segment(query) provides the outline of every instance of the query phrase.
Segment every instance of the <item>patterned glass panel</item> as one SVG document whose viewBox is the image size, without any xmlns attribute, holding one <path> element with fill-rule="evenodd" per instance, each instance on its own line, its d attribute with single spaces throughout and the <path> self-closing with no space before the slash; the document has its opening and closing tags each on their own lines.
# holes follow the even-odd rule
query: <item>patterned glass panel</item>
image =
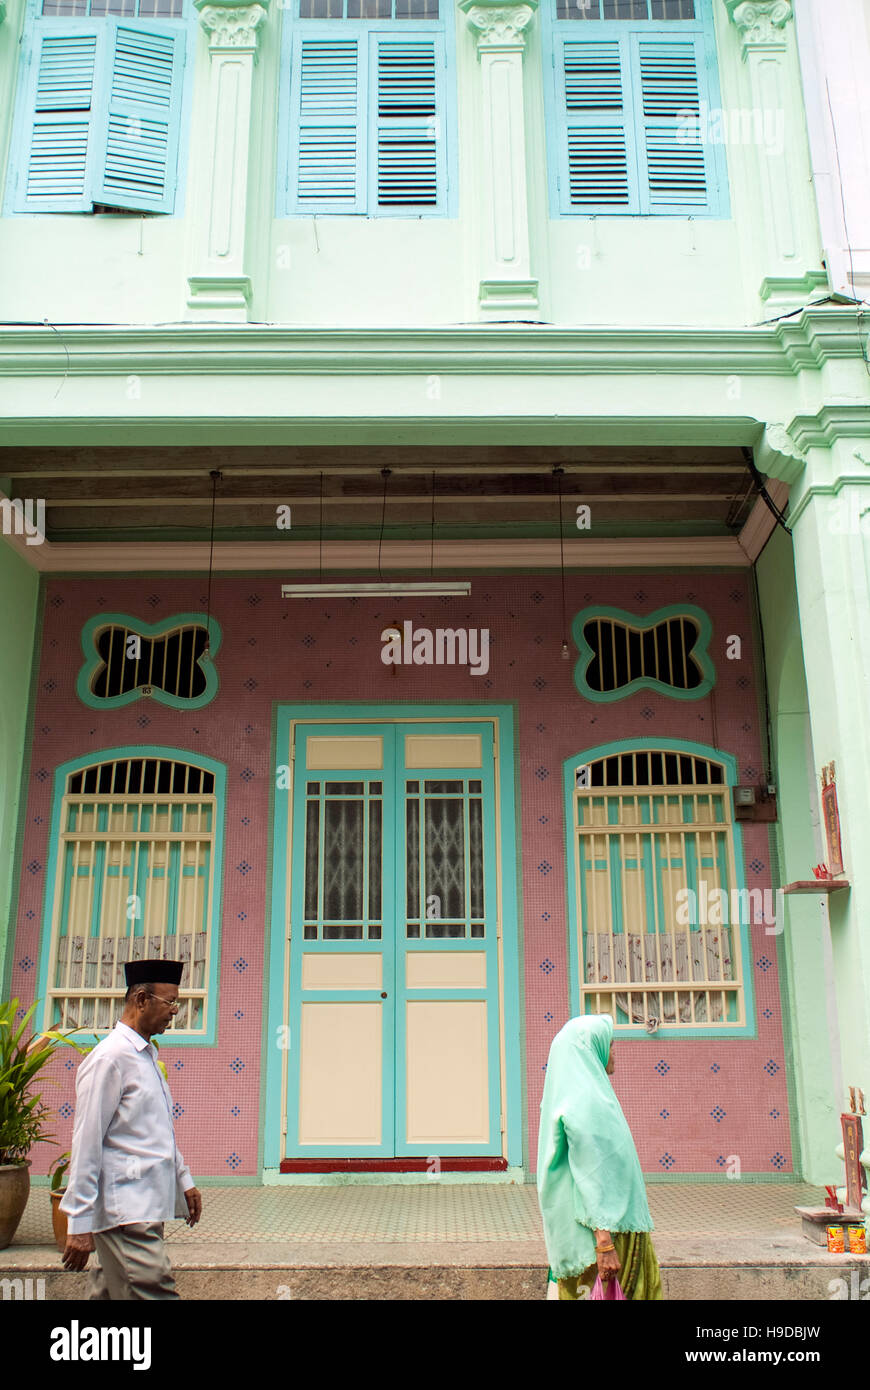
<svg viewBox="0 0 870 1390">
<path fill-rule="evenodd" d="M 472 797 L 469 802 L 469 850 L 470 872 L 470 914 L 472 919 L 482 919 L 484 915 L 484 885 L 482 801 L 478 798 Z M 485 934 L 483 920 L 472 921 L 471 932 L 472 937 L 481 937 Z"/>
<path fill-rule="evenodd" d="M 364 857 L 363 842 L 363 801 L 343 799 L 326 800 L 324 811 L 324 863 L 323 870 L 324 892 L 324 936 L 328 939 L 359 938 L 362 934 Z"/>
<path fill-rule="evenodd" d="M 306 940 L 339 940 L 382 939 L 382 861 L 383 855 L 382 782 L 337 782 L 307 783 L 303 935 Z"/>
<path fill-rule="evenodd" d="M 406 909 L 408 920 L 420 917 L 419 866 L 419 801 L 414 797 L 409 797 L 406 803 Z M 413 931 L 409 928 L 409 936 L 419 936 L 419 926 Z M 419 783 L 409 783 L 409 788 L 418 789 Z"/>
<path fill-rule="evenodd" d="M 464 921 L 455 921 L 465 917 L 465 843 L 464 804 L 461 798 L 426 797 L 424 801 L 425 892 L 427 901 L 427 916 L 426 935 L 430 937 L 465 936 Z"/>
<path fill-rule="evenodd" d="M 432 779 L 425 781 L 421 807 L 417 782 L 406 783 L 406 889 L 407 937 L 412 938 L 479 938 L 485 936 L 484 910 L 483 819 L 480 781 Z"/>
<path fill-rule="evenodd" d="M 306 810 L 306 856 L 305 879 L 305 904 L 304 908 L 305 918 L 309 921 L 317 916 L 318 890 L 319 842 L 320 806 L 318 801 L 309 801 Z M 311 934 L 306 927 L 306 936 L 316 935 L 316 927 Z"/>
</svg>

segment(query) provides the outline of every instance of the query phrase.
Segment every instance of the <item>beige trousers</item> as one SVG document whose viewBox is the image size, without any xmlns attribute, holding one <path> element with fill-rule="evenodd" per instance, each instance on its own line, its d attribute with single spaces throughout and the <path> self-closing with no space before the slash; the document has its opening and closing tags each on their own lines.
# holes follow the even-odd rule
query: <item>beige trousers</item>
<svg viewBox="0 0 870 1390">
<path fill-rule="evenodd" d="M 174 1278 L 163 1240 L 163 1223 L 131 1223 L 93 1234 L 98 1263 L 91 1269 L 89 1299 L 114 1301 L 178 1299 Z"/>
</svg>

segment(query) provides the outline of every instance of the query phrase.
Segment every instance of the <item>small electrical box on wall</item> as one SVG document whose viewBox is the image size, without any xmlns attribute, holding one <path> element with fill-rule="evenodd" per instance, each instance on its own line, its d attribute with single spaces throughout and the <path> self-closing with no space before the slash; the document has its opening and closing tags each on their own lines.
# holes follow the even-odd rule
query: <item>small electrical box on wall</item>
<svg viewBox="0 0 870 1390">
<path fill-rule="evenodd" d="M 772 822 L 777 820 L 776 788 L 771 784 L 743 784 L 733 787 L 734 816 L 736 821 Z"/>
</svg>

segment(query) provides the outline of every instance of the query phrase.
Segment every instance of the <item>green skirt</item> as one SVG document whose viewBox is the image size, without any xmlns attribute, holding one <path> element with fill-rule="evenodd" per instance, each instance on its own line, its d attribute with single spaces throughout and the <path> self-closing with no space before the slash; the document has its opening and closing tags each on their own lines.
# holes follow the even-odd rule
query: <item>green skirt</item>
<svg viewBox="0 0 870 1390">
<path fill-rule="evenodd" d="M 663 1297 L 659 1266 L 649 1232 L 635 1233 L 614 1233 L 613 1240 L 620 1265 L 618 1278 L 626 1300 L 649 1301 L 661 1301 Z M 589 1292 L 580 1292 L 581 1288 L 591 1291 L 598 1274 L 597 1264 L 592 1264 L 580 1275 L 557 1280 L 559 1300 L 586 1300 Z M 549 1272 L 549 1280 L 553 1280 L 553 1274 Z"/>
</svg>

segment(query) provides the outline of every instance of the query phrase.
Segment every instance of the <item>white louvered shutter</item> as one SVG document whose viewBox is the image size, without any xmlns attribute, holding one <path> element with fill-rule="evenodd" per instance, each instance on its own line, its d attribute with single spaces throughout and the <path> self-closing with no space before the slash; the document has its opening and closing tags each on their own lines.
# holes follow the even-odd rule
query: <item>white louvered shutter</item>
<svg viewBox="0 0 870 1390">
<path fill-rule="evenodd" d="M 439 100 L 443 62 L 441 42 L 436 36 L 395 38 L 374 35 L 374 110 L 372 114 L 372 150 L 370 158 L 370 179 L 374 185 L 369 198 L 369 208 L 426 211 L 436 208 L 444 195 L 443 146 Z"/>
<path fill-rule="evenodd" d="M 134 26 L 121 22 L 113 25 L 104 121 L 104 158 L 93 201 L 114 207 L 165 212 L 172 212 L 176 181 L 185 38 L 183 31 L 167 30 L 145 24 Z"/>
<path fill-rule="evenodd" d="M 634 35 L 634 61 L 638 116 L 638 154 L 642 187 L 648 197 L 648 206 L 643 209 L 652 213 L 681 213 L 704 212 L 708 207 L 715 174 L 699 121 L 704 95 L 703 41 L 695 36 L 649 39 Z"/>
<path fill-rule="evenodd" d="M 342 213 L 364 212 L 365 126 L 364 122 L 366 78 L 363 43 L 359 36 L 335 37 L 307 29 L 298 39 L 298 56 L 293 68 L 294 154 L 290 177 L 295 211 Z"/>
<path fill-rule="evenodd" d="M 623 38 L 594 41 L 566 39 L 560 43 L 557 88 L 564 114 L 562 155 L 559 181 L 561 209 L 566 212 L 617 213 L 639 211 L 630 78 L 628 72 L 628 46 Z"/>
<path fill-rule="evenodd" d="M 35 75 L 31 89 L 25 148 L 15 207 L 21 211 L 79 211 L 89 209 L 89 161 L 93 156 L 95 116 L 94 108 L 100 45 L 96 26 L 69 28 L 55 35 L 39 29 L 34 38 L 33 69 Z"/>
</svg>

